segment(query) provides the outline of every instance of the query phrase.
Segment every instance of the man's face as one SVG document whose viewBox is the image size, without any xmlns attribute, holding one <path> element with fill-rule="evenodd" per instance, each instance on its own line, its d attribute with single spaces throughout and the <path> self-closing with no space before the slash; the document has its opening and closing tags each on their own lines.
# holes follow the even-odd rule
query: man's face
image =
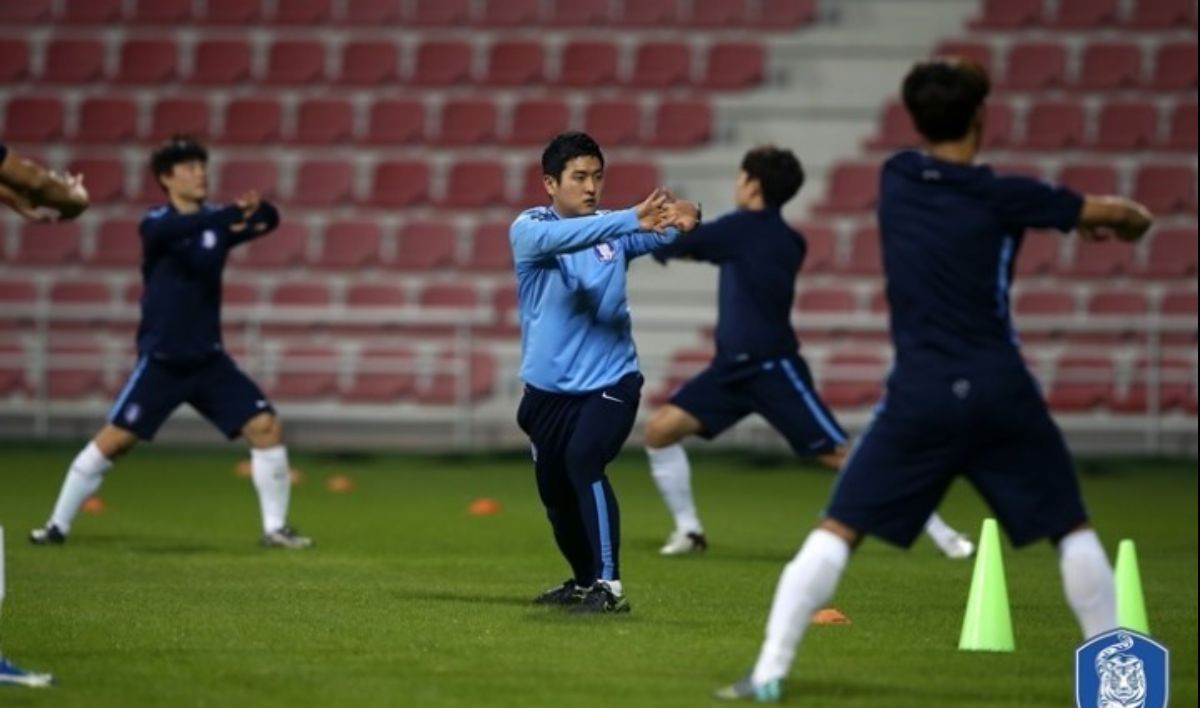
<svg viewBox="0 0 1200 708">
<path fill-rule="evenodd" d="M 738 208 L 745 209 L 752 208 L 755 200 L 761 193 L 761 189 L 759 181 L 750 177 L 744 170 L 739 172 L 735 187 L 735 203 Z"/>
<path fill-rule="evenodd" d="M 604 180 L 604 169 L 600 160 L 594 156 L 583 156 L 572 159 L 568 162 L 558 180 L 549 175 L 543 175 L 543 183 L 556 211 L 563 217 L 571 217 L 591 215 L 596 212 L 603 188 Z"/>
<path fill-rule="evenodd" d="M 199 160 L 190 160 L 185 162 L 175 163 L 170 172 L 159 176 L 159 180 L 166 189 L 170 198 L 187 201 L 202 202 L 208 197 L 208 176 L 206 162 Z"/>
</svg>

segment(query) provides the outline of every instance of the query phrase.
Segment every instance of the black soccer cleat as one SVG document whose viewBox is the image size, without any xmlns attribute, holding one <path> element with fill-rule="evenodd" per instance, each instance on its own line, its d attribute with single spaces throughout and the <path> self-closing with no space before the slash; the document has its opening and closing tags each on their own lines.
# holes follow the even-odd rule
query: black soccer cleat
<svg viewBox="0 0 1200 708">
<path fill-rule="evenodd" d="M 260 544 L 265 547 L 272 548 L 301 549 L 308 548 L 315 545 L 311 538 L 299 535 L 295 528 L 285 526 L 275 531 L 264 533 L 260 540 Z"/>
<path fill-rule="evenodd" d="M 533 604 L 539 605 L 566 606 L 574 606 L 583 602 L 588 590 L 577 585 L 572 578 L 559 585 L 549 589 L 534 598 Z"/>
<path fill-rule="evenodd" d="M 38 545 L 61 545 L 65 543 L 66 539 L 66 535 L 54 524 L 47 524 L 45 527 L 32 530 L 28 537 L 31 544 Z"/>
<path fill-rule="evenodd" d="M 586 595 L 580 603 L 570 608 L 569 611 L 576 614 L 606 614 L 627 613 L 631 611 L 631 607 L 625 596 L 615 594 L 607 583 L 599 581 L 587 590 Z"/>
</svg>

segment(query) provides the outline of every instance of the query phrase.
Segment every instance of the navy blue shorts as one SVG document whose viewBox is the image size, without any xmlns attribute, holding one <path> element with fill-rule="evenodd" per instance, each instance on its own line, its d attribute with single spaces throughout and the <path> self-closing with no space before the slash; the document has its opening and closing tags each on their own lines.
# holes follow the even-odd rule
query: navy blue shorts
<svg viewBox="0 0 1200 708">
<path fill-rule="evenodd" d="M 688 382 L 669 401 L 698 419 L 703 427 L 700 435 L 707 439 L 713 439 L 751 413 L 758 413 L 784 437 L 799 456 L 810 456 L 827 454 L 846 444 L 848 438 L 834 416 L 817 395 L 808 366 L 797 353 L 782 358 L 742 365 L 723 365 L 715 363 Z"/>
<path fill-rule="evenodd" d="M 181 404 L 188 403 L 231 440 L 237 438 L 247 421 L 261 413 L 275 411 L 269 401 L 258 386 L 223 352 L 199 364 L 181 365 L 171 364 L 146 356 L 141 357 L 111 410 L 108 419 L 111 424 L 134 433 L 141 440 L 152 440 L 163 423 Z"/>
<path fill-rule="evenodd" d="M 1034 379 L 1024 369 L 970 376 L 908 377 L 897 370 L 890 378 L 885 399 L 836 482 L 825 516 L 905 548 L 912 544 L 958 474 L 964 474 L 984 498 L 1016 547 L 1041 538 L 1058 538 L 1088 520 L 1072 460 Z"/>
</svg>

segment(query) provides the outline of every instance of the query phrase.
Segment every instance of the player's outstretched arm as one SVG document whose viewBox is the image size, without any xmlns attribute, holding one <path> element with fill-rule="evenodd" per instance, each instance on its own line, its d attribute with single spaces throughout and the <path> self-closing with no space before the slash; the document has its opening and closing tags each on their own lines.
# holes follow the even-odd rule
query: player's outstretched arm
<svg viewBox="0 0 1200 708">
<path fill-rule="evenodd" d="M 33 204 L 26 195 L 12 190 L 0 183 L 0 203 L 7 206 L 27 220 L 37 222 L 50 222 L 55 220 L 53 213 L 39 208 Z"/>
<path fill-rule="evenodd" d="M 229 228 L 234 235 L 232 245 L 237 245 L 262 236 L 277 228 L 280 222 L 280 215 L 276 207 L 269 202 L 262 200 L 256 191 L 251 191 L 241 196 L 233 204 L 241 209 L 244 218 Z"/>
<path fill-rule="evenodd" d="M 146 248 L 155 248 L 168 245 L 174 241 L 192 236 L 199 230 L 211 228 L 227 228 L 244 220 L 243 210 L 235 204 L 213 211 L 188 214 L 179 214 L 166 207 L 161 207 L 151 210 L 142 220 L 139 230 Z"/>
<path fill-rule="evenodd" d="M 1095 241 L 1106 240 L 1112 235 L 1123 241 L 1136 241 L 1143 237 L 1153 223 L 1153 215 L 1140 203 L 1122 197 L 1112 196 L 1086 196 L 1077 229 L 1082 238 Z"/>
<path fill-rule="evenodd" d="M 651 231 L 662 232 L 666 226 L 660 223 L 660 211 L 666 200 L 665 190 L 657 189 L 641 203 L 633 208 L 600 215 L 557 220 L 542 220 L 534 213 L 524 213 L 515 221 L 510 229 L 510 238 L 516 262 L 538 261 L 548 257 L 582 250 L 625 234 L 640 231 Z"/>
<path fill-rule="evenodd" d="M 678 243 L 681 233 L 690 233 L 698 227 L 700 219 L 700 206 L 696 203 L 678 199 L 668 191 L 667 196 L 668 202 L 659 209 L 657 229 L 650 231 L 642 231 L 622 237 L 625 242 L 626 251 L 630 259 L 650 253 L 655 253 Z"/>
<path fill-rule="evenodd" d="M 6 149 L 0 161 L 0 187 L 6 188 L 9 194 L 15 194 L 23 199 L 4 198 L 3 201 L 27 218 L 32 218 L 39 206 L 55 210 L 61 219 L 74 219 L 89 207 L 89 196 L 83 185 L 82 175 L 59 175 L 32 161 L 21 157 Z M 26 202 L 32 206 L 33 210 L 21 211 Z"/>
</svg>

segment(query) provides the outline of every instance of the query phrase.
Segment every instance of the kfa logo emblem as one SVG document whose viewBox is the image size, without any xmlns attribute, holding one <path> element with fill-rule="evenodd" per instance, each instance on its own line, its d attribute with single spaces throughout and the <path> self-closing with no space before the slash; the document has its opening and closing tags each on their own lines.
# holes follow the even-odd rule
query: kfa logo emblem
<svg viewBox="0 0 1200 708">
<path fill-rule="evenodd" d="M 1169 694 L 1169 653 L 1167 648 L 1150 638 L 1137 632 L 1122 628 L 1097 636 L 1080 646 L 1076 652 L 1076 704 L 1078 708 L 1166 708 Z"/>
<path fill-rule="evenodd" d="M 599 260 L 605 263 L 613 261 L 616 255 L 616 252 L 613 246 L 609 243 L 601 243 L 595 246 L 595 252 Z"/>
<path fill-rule="evenodd" d="M 202 235 L 202 247 L 209 250 L 215 248 L 217 244 L 217 234 L 211 230 L 205 230 Z"/>
</svg>

